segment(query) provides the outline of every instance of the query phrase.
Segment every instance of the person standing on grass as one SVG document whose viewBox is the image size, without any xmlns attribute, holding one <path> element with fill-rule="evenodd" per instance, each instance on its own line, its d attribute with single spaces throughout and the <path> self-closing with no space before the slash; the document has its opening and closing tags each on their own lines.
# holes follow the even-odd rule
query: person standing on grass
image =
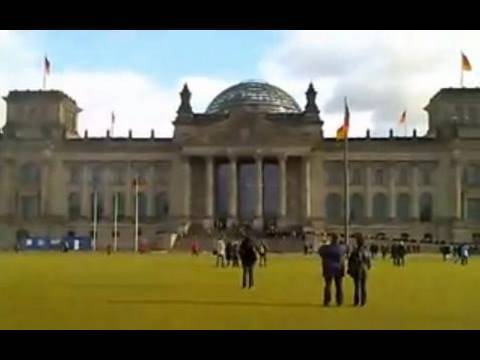
<svg viewBox="0 0 480 360">
<path fill-rule="evenodd" d="M 232 267 L 239 267 L 239 248 L 240 244 L 239 244 L 238 240 L 234 240 L 232 244 Z"/>
<path fill-rule="evenodd" d="M 191 250 L 193 256 L 198 256 L 199 254 L 199 245 L 197 241 L 198 240 L 194 240 L 192 243 Z"/>
<path fill-rule="evenodd" d="M 368 270 L 371 268 L 371 260 L 370 255 L 364 244 L 364 241 L 361 235 L 357 235 L 356 240 L 357 245 L 350 255 L 348 261 L 348 274 L 352 277 L 354 284 L 354 306 L 365 306 L 367 299 L 367 289 L 366 287 Z"/>
<path fill-rule="evenodd" d="M 331 290 L 332 282 L 335 282 L 336 296 L 336 302 L 339 307 L 343 304 L 343 292 L 342 283 L 345 271 L 345 247 L 338 243 L 338 238 L 336 234 L 331 234 L 330 239 L 330 243 L 325 245 L 321 246 L 318 252 L 322 260 L 322 267 L 325 284 L 324 289 L 324 297 L 323 302 L 324 306 L 329 306 L 331 299 Z"/>
<path fill-rule="evenodd" d="M 388 246 L 384 244 L 382 244 L 381 247 L 382 258 L 384 261 L 388 253 Z"/>
<path fill-rule="evenodd" d="M 461 265 L 466 265 L 468 264 L 469 254 L 469 248 L 468 244 L 463 244 L 461 247 Z"/>
<path fill-rule="evenodd" d="M 216 250 L 216 267 L 219 267 L 221 263 L 221 267 L 225 267 L 225 256 L 226 246 L 224 241 L 223 238 L 220 238 L 217 243 Z"/>
<path fill-rule="evenodd" d="M 239 247 L 239 253 L 243 268 L 242 285 L 243 290 L 248 286 L 248 288 L 254 288 L 254 267 L 257 260 L 257 255 L 255 250 L 255 246 L 252 240 L 246 235 Z"/>
<path fill-rule="evenodd" d="M 399 266 L 399 244 L 394 240 L 393 244 L 391 246 L 391 257 L 393 260 L 393 265 L 395 266 Z"/>
<path fill-rule="evenodd" d="M 403 241 L 401 241 L 398 247 L 398 265 L 401 266 L 405 266 L 406 247 Z"/>
<path fill-rule="evenodd" d="M 225 256 L 226 258 L 226 266 L 229 267 L 232 260 L 232 243 L 231 241 L 227 241 L 226 246 Z"/>
<path fill-rule="evenodd" d="M 261 241 L 260 242 L 258 247 L 259 259 L 259 267 L 262 267 L 262 263 L 265 268 L 267 264 L 267 255 L 268 249 L 266 245 L 263 240 Z"/>
</svg>

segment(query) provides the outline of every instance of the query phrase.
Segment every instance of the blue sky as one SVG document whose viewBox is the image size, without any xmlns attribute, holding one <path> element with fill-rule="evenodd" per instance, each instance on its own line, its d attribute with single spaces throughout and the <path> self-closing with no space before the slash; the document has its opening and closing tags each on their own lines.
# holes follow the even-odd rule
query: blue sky
<svg viewBox="0 0 480 360">
<path fill-rule="evenodd" d="M 326 136 L 333 136 L 343 120 L 343 98 L 348 97 L 351 113 L 352 136 L 364 136 L 368 128 L 374 136 L 386 136 L 390 129 L 402 134 L 405 128 L 397 126 L 400 114 L 407 109 L 407 124 L 410 134 L 415 127 L 420 135 L 427 129 L 427 115 L 423 109 L 433 95 L 442 87 L 459 87 L 460 51 L 464 51 L 473 65 L 473 72 L 465 74 L 465 86 L 480 86 L 480 47 L 478 43 L 480 31 L 435 31 L 431 30 L 381 31 L 330 30 L 308 31 L 144 31 L 138 30 L 112 31 L 22 31 L 0 30 L 0 92 L 3 97 L 12 89 L 41 89 L 43 56 L 46 52 L 52 65 L 52 73 L 48 80 L 48 89 L 58 89 L 73 97 L 83 110 L 79 118 L 79 130 L 88 129 L 90 134 L 102 136 L 110 126 L 111 111 L 115 112 L 117 121 L 115 135 L 126 135 L 131 128 L 135 136 L 148 136 L 152 128 L 158 136 L 171 137 L 181 88 L 186 81 L 192 92 L 192 104 L 195 112 L 203 112 L 216 95 L 229 86 L 246 79 L 263 79 L 282 88 L 296 99 L 302 108 L 305 104 L 305 91 L 312 80 L 318 92 L 317 102 L 320 109 Z M 0 101 L 0 127 L 6 121 L 5 104 Z"/>
<path fill-rule="evenodd" d="M 161 80 L 168 86 L 173 85 L 178 79 L 186 74 L 207 74 L 211 76 L 226 78 L 256 78 L 260 76 L 257 65 L 259 59 L 280 41 L 281 31 L 220 31 L 216 30 L 184 31 L 138 31 L 43 31 L 36 35 L 42 37 L 45 49 L 57 70 L 78 69 L 100 71 L 130 70 L 148 74 L 157 80 Z"/>
</svg>

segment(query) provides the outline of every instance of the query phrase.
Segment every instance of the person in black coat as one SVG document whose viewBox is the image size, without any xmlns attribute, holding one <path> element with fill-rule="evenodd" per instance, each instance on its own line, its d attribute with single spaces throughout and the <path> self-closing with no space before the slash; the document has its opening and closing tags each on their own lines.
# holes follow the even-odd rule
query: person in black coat
<svg viewBox="0 0 480 360">
<path fill-rule="evenodd" d="M 235 240 L 232 244 L 232 267 L 239 267 L 239 244 L 238 240 Z"/>
<path fill-rule="evenodd" d="M 234 259 L 233 258 L 232 254 L 233 246 L 231 242 L 232 241 L 227 241 L 226 246 L 225 256 L 226 260 L 226 266 L 228 267 L 230 266 L 230 262 Z"/>
<path fill-rule="evenodd" d="M 247 235 L 244 239 L 240 245 L 239 252 L 240 257 L 242 264 L 243 269 L 242 284 L 242 288 L 245 289 L 248 284 L 248 288 L 253 288 L 254 284 L 254 266 L 257 260 L 257 256 L 254 243 Z"/>
<path fill-rule="evenodd" d="M 370 255 L 367 250 L 364 244 L 363 238 L 358 234 L 356 239 L 357 245 L 350 255 L 348 261 L 348 273 L 352 278 L 354 282 L 354 306 L 362 305 L 361 306 L 366 305 L 367 297 L 367 291 L 366 286 L 368 270 L 369 270 L 371 266 L 371 262 Z"/>
<path fill-rule="evenodd" d="M 336 302 L 339 307 L 343 304 L 343 290 L 342 283 L 345 271 L 344 263 L 346 250 L 344 246 L 338 243 L 338 239 L 336 234 L 332 234 L 331 239 L 329 244 L 321 246 L 318 252 L 322 260 L 322 264 L 323 276 L 325 281 L 324 294 L 324 300 L 323 302 L 324 306 L 329 306 L 331 299 L 331 288 L 332 282 L 335 282 L 336 292 Z"/>
</svg>

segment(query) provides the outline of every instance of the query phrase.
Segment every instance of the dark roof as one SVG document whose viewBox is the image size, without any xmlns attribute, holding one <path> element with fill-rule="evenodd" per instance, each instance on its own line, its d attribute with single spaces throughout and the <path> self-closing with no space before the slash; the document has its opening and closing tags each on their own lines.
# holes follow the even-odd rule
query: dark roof
<svg viewBox="0 0 480 360">
<path fill-rule="evenodd" d="M 211 102 L 206 111 L 207 114 L 218 113 L 224 113 L 239 108 L 246 109 L 250 111 L 254 111 L 272 113 L 300 113 L 301 109 L 292 96 L 283 90 L 273 85 L 259 81 L 246 81 L 233 86 L 223 91 Z"/>
</svg>

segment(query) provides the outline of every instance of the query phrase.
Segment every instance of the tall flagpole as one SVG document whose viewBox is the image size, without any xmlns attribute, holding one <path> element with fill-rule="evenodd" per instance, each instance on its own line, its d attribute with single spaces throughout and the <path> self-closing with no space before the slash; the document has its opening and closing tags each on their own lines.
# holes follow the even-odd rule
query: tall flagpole
<svg viewBox="0 0 480 360">
<path fill-rule="evenodd" d="M 118 192 L 115 192 L 114 197 L 114 244 L 113 248 L 115 253 L 117 251 L 118 243 L 118 234 L 117 236 L 118 230 Z"/>
<path fill-rule="evenodd" d="M 135 252 L 138 252 L 138 231 L 139 223 L 138 225 L 139 219 L 139 204 L 138 197 L 139 193 L 138 174 L 135 179 L 135 243 L 134 248 Z"/>
<path fill-rule="evenodd" d="M 461 69 L 460 83 L 460 87 L 463 88 L 464 78 L 463 80 L 464 76 L 463 65 L 463 60 L 462 58 Z"/>
<path fill-rule="evenodd" d="M 345 244 L 347 247 L 350 245 L 349 238 L 350 240 L 349 233 L 349 224 L 350 210 L 349 187 L 349 181 L 348 148 L 348 144 L 349 122 L 350 112 L 348 109 L 347 99 L 345 97 L 345 117 L 349 117 L 344 122 L 344 126 L 347 126 L 345 130 L 344 149 L 344 210 L 344 228 Z M 345 123 L 345 122 L 349 121 L 346 125 Z"/>
<path fill-rule="evenodd" d="M 97 191 L 95 188 L 94 195 L 94 199 L 93 220 L 93 244 L 92 242 L 93 247 L 93 251 L 96 251 L 97 233 L 97 225 L 98 211 L 97 206 L 98 208 L 98 198 Z"/>
<path fill-rule="evenodd" d="M 344 224 L 345 244 L 349 247 L 349 215 L 350 211 L 349 196 L 349 179 L 348 156 L 348 130 L 345 135 L 344 146 Z"/>
</svg>

